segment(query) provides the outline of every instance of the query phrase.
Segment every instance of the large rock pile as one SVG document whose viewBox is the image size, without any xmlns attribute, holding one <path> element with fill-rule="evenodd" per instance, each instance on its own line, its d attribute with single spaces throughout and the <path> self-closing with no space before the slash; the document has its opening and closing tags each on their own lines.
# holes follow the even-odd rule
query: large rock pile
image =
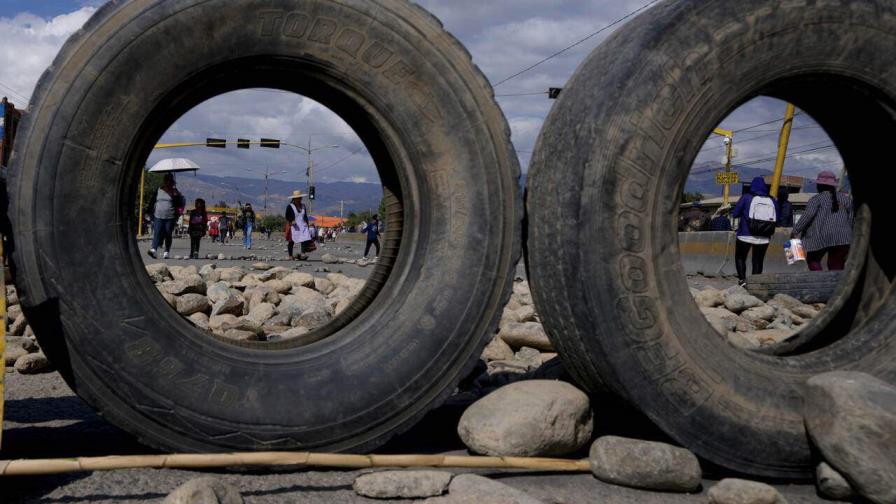
<svg viewBox="0 0 896 504">
<path fill-rule="evenodd" d="M 785 294 L 778 294 L 766 303 L 748 293 L 743 287 L 735 286 L 724 290 L 709 288 L 702 290 L 691 289 L 691 293 L 710 325 L 721 335 L 727 338 L 729 342 L 738 347 L 751 350 L 775 345 L 791 337 L 804 327 L 824 309 L 824 304 L 807 305 L 792 297 Z"/>
<path fill-rule="evenodd" d="M 14 286 L 6 286 L 6 294 L 7 310 L 5 323 L 7 324 L 5 347 L 3 354 L 4 363 L 6 367 L 13 366 L 20 374 L 35 374 L 49 372 L 53 370 L 48 360 L 39 347 L 33 332 L 24 315 Z"/>
<path fill-rule="evenodd" d="M 149 276 L 168 303 L 196 326 L 228 339 L 252 341 L 277 341 L 297 338 L 327 324 L 355 299 L 365 284 L 365 280 L 353 278 L 337 273 L 329 273 L 325 279 L 284 267 L 275 267 L 262 263 L 253 264 L 251 271 L 240 267 L 218 268 L 210 264 L 199 269 L 195 266 L 171 266 L 159 263 L 145 266 Z"/>
</svg>

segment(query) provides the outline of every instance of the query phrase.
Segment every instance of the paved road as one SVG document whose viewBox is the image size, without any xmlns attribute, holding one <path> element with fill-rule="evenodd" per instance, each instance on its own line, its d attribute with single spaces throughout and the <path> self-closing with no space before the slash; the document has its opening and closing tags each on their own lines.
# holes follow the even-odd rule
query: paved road
<svg viewBox="0 0 896 504">
<path fill-rule="evenodd" d="M 225 244 L 213 243 L 207 238 L 203 239 L 200 249 L 200 256 L 204 259 L 194 260 L 175 260 L 177 256 L 184 257 L 189 255 L 190 242 L 188 237 L 177 238 L 172 242 L 171 258 L 163 261 L 159 253 L 156 260 L 146 254 L 151 242 L 147 239 L 140 240 L 139 245 L 141 256 L 146 264 L 164 262 L 170 265 L 196 265 L 200 267 L 205 264 L 214 263 L 220 267 L 243 266 L 247 268 L 252 264 L 260 261 L 291 268 L 298 268 L 302 271 L 315 274 L 317 269 L 325 267 L 332 272 L 340 272 L 356 278 L 367 278 L 373 269 L 372 267 L 362 268 L 349 264 L 325 265 L 321 260 L 321 256 L 328 253 L 341 258 L 358 259 L 363 256 L 365 242 L 357 237 L 345 237 L 336 242 L 330 242 L 318 246 L 318 250 L 311 254 L 308 261 L 287 261 L 286 242 L 274 234 L 270 240 L 256 233 L 251 251 L 243 248 L 241 233 L 237 233 L 238 237 Z M 218 260 L 218 255 L 223 253 L 228 259 Z M 211 254 L 215 259 L 205 259 L 206 254 Z M 254 255 L 255 259 L 238 259 Z M 368 258 L 375 257 L 372 249 Z"/>
<path fill-rule="evenodd" d="M 234 484 L 241 490 L 248 503 L 289 503 L 330 504 L 379 502 L 354 495 L 350 485 L 359 472 L 314 470 L 276 473 L 265 472 L 241 473 L 222 471 L 199 472 L 195 471 L 138 469 L 121 471 L 5 479 L 0 484 L 0 502 L 61 503 L 84 502 L 96 503 L 159 502 L 172 490 L 187 480 L 204 475 L 211 475 Z M 4 429 L 2 458 L 62 457 L 152 453 L 128 435 L 108 424 L 72 393 L 57 373 L 30 377 L 7 372 L 7 415 Z M 707 502 L 706 492 L 690 495 L 653 493 L 604 484 L 587 474 L 571 475 L 542 475 L 520 472 L 484 472 L 480 473 L 530 493 L 548 503 L 601 503 L 686 504 Z M 449 405 L 436 410 L 419 425 L 380 449 L 379 453 L 465 453 L 454 429 L 463 408 Z M 657 437 L 643 419 L 633 419 L 618 405 L 607 403 L 596 408 L 598 428 L 603 432 L 644 437 Z M 779 486 L 790 504 L 803 504 L 825 502 L 817 498 L 813 487 L 808 485 Z M 711 486 L 715 481 L 705 480 L 704 488 Z"/>
</svg>

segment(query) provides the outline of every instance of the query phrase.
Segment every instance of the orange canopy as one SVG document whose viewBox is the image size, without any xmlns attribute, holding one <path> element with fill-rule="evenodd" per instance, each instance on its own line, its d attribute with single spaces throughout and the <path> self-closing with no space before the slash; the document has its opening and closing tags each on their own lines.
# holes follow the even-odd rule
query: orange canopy
<svg viewBox="0 0 896 504">
<path fill-rule="evenodd" d="M 338 217 L 326 216 L 315 215 L 312 222 L 319 228 L 330 228 L 342 226 L 346 220 L 346 219 Z"/>
</svg>

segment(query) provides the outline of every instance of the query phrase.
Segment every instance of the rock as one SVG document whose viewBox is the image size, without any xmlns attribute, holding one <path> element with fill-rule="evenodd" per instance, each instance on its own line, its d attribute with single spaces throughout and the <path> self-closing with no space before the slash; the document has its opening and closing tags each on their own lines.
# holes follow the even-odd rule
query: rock
<svg viewBox="0 0 896 504">
<path fill-rule="evenodd" d="M 734 285 L 724 290 L 723 293 L 726 298 L 731 295 L 751 295 L 744 287 L 738 285 Z"/>
<path fill-rule="evenodd" d="M 804 396 L 804 418 L 809 436 L 825 460 L 848 480 L 855 492 L 874 503 L 896 503 L 896 387 L 864 373 L 845 371 L 837 371 L 816 375 L 808 380 Z"/>
<path fill-rule="evenodd" d="M 785 504 L 787 502 L 775 488 L 763 483 L 756 482 L 733 478 L 726 478 L 721 481 L 709 489 L 708 494 L 710 504 Z"/>
<path fill-rule="evenodd" d="M 152 264 L 146 265 L 146 270 L 151 280 L 155 283 L 160 283 L 172 279 L 172 277 L 166 264 L 162 263 L 158 263 L 156 264 Z"/>
<path fill-rule="evenodd" d="M 212 305 L 211 316 L 230 314 L 235 316 L 239 316 L 243 314 L 245 306 L 244 300 L 240 297 L 228 292 L 228 296 Z"/>
<path fill-rule="evenodd" d="M 536 369 L 541 366 L 541 352 L 529 347 L 523 347 L 513 355 L 514 360 L 526 365 L 529 371 Z"/>
<path fill-rule="evenodd" d="M 454 477 L 450 482 L 448 495 L 426 499 L 425 504 L 469 504 L 473 503 L 484 504 L 544 504 L 540 500 L 512 487 L 485 477 L 471 474 L 462 474 Z"/>
<path fill-rule="evenodd" d="M 315 309 L 320 309 L 326 311 L 330 311 L 329 304 L 326 298 L 320 293 L 305 287 L 295 287 L 289 295 L 283 297 L 280 305 L 289 305 L 293 304 L 297 305 L 302 313 Z"/>
<path fill-rule="evenodd" d="M 221 253 L 220 252 L 217 256 L 217 260 L 221 261 L 226 260 L 226 258 L 225 254 Z"/>
<path fill-rule="evenodd" d="M 252 308 L 247 316 L 251 320 L 256 322 L 262 326 L 266 321 L 274 316 L 276 312 L 276 307 L 270 303 L 261 303 Z"/>
<path fill-rule="evenodd" d="M 819 495 L 826 499 L 842 501 L 851 501 L 856 497 L 848 481 L 825 462 L 821 462 L 817 467 L 816 472 L 816 483 Z"/>
<path fill-rule="evenodd" d="M 338 315 L 351 305 L 354 299 L 346 298 L 339 301 L 336 305 L 334 309 L 334 315 Z"/>
<path fill-rule="evenodd" d="M 28 324 L 24 314 L 19 314 L 9 327 L 7 335 L 8 334 L 12 336 L 23 336 L 25 329 Z"/>
<path fill-rule="evenodd" d="M 511 297 L 503 309 L 506 311 L 514 312 L 520 309 L 523 305 L 519 303 L 519 302 L 513 295 Z"/>
<path fill-rule="evenodd" d="M 790 310 L 793 314 L 805 319 L 810 319 L 815 317 L 818 315 L 819 311 L 809 305 L 802 305 L 793 306 Z"/>
<path fill-rule="evenodd" d="M 513 293 L 519 295 L 527 295 L 531 293 L 529 284 L 524 281 L 522 282 L 514 282 L 513 287 Z"/>
<path fill-rule="evenodd" d="M 215 332 L 219 332 L 223 334 L 225 328 L 237 327 L 239 320 L 237 316 L 230 314 L 213 314 L 209 319 L 208 325 L 211 330 Z"/>
<path fill-rule="evenodd" d="M 277 280 L 284 280 L 288 276 L 294 273 L 294 270 L 289 269 L 281 266 L 276 266 L 262 273 L 259 277 L 262 281 Z"/>
<path fill-rule="evenodd" d="M 7 336 L 5 342 L 6 340 L 6 347 L 19 346 L 23 348 L 26 352 L 31 353 L 37 352 L 40 350 L 38 346 L 35 341 L 28 337 L 24 336 Z"/>
<path fill-rule="evenodd" d="M 394 470 L 363 474 L 354 479 L 353 488 L 356 493 L 362 496 L 381 499 L 414 498 L 422 498 L 442 495 L 447 490 L 453 474 L 444 471 L 426 470 L 406 470 L 402 471 Z"/>
<path fill-rule="evenodd" d="M 261 271 L 265 271 L 269 270 L 274 267 L 269 264 L 262 262 L 258 262 L 251 265 L 251 269 Z"/>
<path fill-rule="evenodd" d="M 3 352 L 4 366 L 14 366 L 18 359 L 24 356 L 29 355 L 29 351 L 21 345 L 10 344 L 8 341 Z"/>
<path fill-rule="evenodd" d="M 238 329 L 229 329 L 223 332 L 223 336 L 229 339 L 240 341 L 262 341 L 263 339 L 259 334 L 253 331 L 244 330 Z"/>
<path fill-rule="evenodd" d="M 22 310 L 21 305 L 13 305 L 8 307 L 7 312 L 7 322 L 10 323 L 14 322 L 18 317 L 18 316 L 23 314 Z"/>
<path fill-rule="evenodd" d="M 220 281 L 232 283 L 239 282 L 245 275 L 245 271 L 241 268 L 233 267 L 228 268 L 222 268 L 218 269 L 220 276 Z"/>
<path fill-rule="evenodd" d="M 730 294 L 725 297 L 724 306 L 727 309 L 733 313 L 738 314 L 751 308 L 762 306 L 765 304 L 758 298 L 748 294 L 747 295 L 741 294 Z"/>
<path fill-rule="evenodd" d="M 246 293 L 244 293 L 244 297 L 248 299 L 248 307 L 250 312 L 257 306 L 263 303 L 269 303 L 275 305 L 279 304 L 281 301 L 281 297 L 279 293 L 266 283 L 253 289 L 247 289 Z M 278 279 L 274 281 L 284 283 Z"/>
<path fill-rule="evenodd" d="M 321 258 L 322 262 L 325 264 L 336 264 L 339 262 L 338 258 L 330 254 L 324 254 Z"/>
<path fill-rule="evenodd" d="M 748 309 L 739 314 L 740 316 L 754 325 L 763 321 L 766 322 L 770 322 L 775 319 L 776 311 L 772 306 L 762 305 Z"/>
<path fill-rule="evenodd" d="M 486 362 L 490 361 L 509 360 L 513 359 L 514 353 L 510 346 L 499 337 L 494 337 L 491 341 L 485 348 L 481 356 Z"/>
<path fill-rule="evenodd" d="M 170 273 L 174 280 L 178 280 L 187 279 L 199 274 L 199 271 L 196 266 L 192 265 L 184 267 L 174 266 L 169 267 Z"/>
<path fill-rule="evenodd" d="M 15 361 L 14 366 L 17 372 L 27 375 L 44 373 L 53 371 L 47 358 L 43 353 L 32 353 L 20 357 Z"/>
<path fill-rule="evenodd" d="M 290 293 L 294 285 L 284 280 L 273 279 L 263 283 L 263 286 L 266 287 L 279 294 L 285 294 Z"/>
<path fill-rule="evenodd" d="M 176 309 L 176 305 L 177 297 L 167 292 L 164 292 L 160 291 L 160 292 L 162 296 L 168 304 L 171 307 Z"/>
<path fill-rule="evenodd" d="M 226 282 L 220 281 L 218 282 L 207 284 L 206 295 L 211 304 L 217 303 L 228 298 L 231 294 L 230 285 Z"/>
<path fill-rule="evenodd" d="M 257 274 L 253 273 L 249 273 L 241 279 L 241 283 L 245 285 L 247 288 L 256 287 L 264 284 Z"/>
<path fill-rule="evenodd" d="M 177 296 L 192 293 L 205 295 L 207 290 L 206 283 L 199 274 L 183 276 L 177 280 L 163 282 L 160 285 L 164 292 Z"/>
<path fill-rule="evenodd" d="M 666 491 L 689 492 L 697 490 L 701 484 L 702 473 L 698 460 L 694 454 L 686 449 L 659 442 L 637 440 L 613 436 L 603 436 L 592 443 L 589 459 L 592 472 L 599 479 L 605 482 L 637 488 Z"/>
<path fill-rule="evenodd" d="M 588 397 L 583 392 L 564 382 L 541 380 L 532 380 L 512 384 L 494 391 L 469 407 L 462 416 L 458 426 L 458 433 L 466 445 L 475 452 L 491 455 L 534 456 L 557 456 L 572 453 L 584 446 L 590 439 L 593 426 L 593 420 Z"/>
<path fill-rule="evenodd" d="M 18 305 L 20 302 L 15 287 L 10 285 L 11 286 L 7 286 L 7 306 L 11 306 Z"/>
<path fill-rule="evenodd" d="M 520 323 L 533 322 L 537 322 L 537 314 L 534 306 L 530 305 L 519 307 L 519 309 L 515 312 L 516 317 L 514 321 Z"/>
<path fill-rule="evenodd" d="M 307 273 L 299 272 L 293 272 L 283 278 L 283 280 L 292 286 L 301 287 L 312 289 L 316 289 L 316 282 L 315 277 Z M 321 280 L 329 283 L 326 279 L 321 279 Z"/>
<path fill-rule="evenodd" d="M 727 339 L 729 343 L 738 348 L 746 350 L 757 350 L 762 346 L 757 337 L 755 331 L 751 332 L 727 332 Z"/>
<path fill-rule="evenodd" d="M 745 319 L 725 309 L 719 308 L 700 308 L 708 323 L 721 335 L 726 335 L 730 332 L 736 331 L 747 332 L 755 330 L 755 326 Z"/>
<path fill-rule="evenodd" d="M 514 348 L 519 348 L 526 346 L 544 351 L 554 351 L 554 348 L 549 339 L 541 324 L 536 322 L 528 322 L 526 323 L 509 323 L 502 326 L 499 332 L 499 336 L 506 343 Z"/>
<path fill-rule="evenodd" d="M 320 293 L 324 295 L 328 295 L 336 288 L 334 284 L 329 280 L 324 278 L 313 277 L 313 288 Z"/>
<path fill-rule="evenodd" d="M 799 306 L 803 306 L 803 303 L 797 299 L 787 294 L 779 293 L 774 296 L 767 304 L 774 307 L 779 307 L 789 309 Z"/>
<path fill-rule="evenodd" d="M 205 279 L 207 283 L 213 283 L 219 281 L 220 273 L 217 269 L 215 264 L 204 264 L 199 270 L 199 274 Z M 211 277 L 215 276 L 219 277 L 212 279 Z"/>
<path fill-rule="evenodd" d="M 314 330 L 323 326 L 330 322 L 332 316 L 328 310 L 317 308 L 313 308 L 304 312 L 299 316 L 293 320 L 293 326 L 298 327 L 303 327 L 309 330 Z"/>
<path fill-rule="evenodd" d="M 177 298 L 176 307 L 177 310 L 181 315 L 188 316 L 196 313 L 208 311 L 210 307 L 208 301 L 207 297 L 200 294 L 186 294 Z"/>
<path fill-rule="evenodd" d="M 778 310 L 778 313 L 774 320 L 766 326 L 766 330 L 776 330 L 789 331 L 793 332 L 794 322 L 789 310 Z"/>
<path fill-rule="evenodd" d="M 200 328 L 205 330 L 209 329 L 209 318 L 206 314 L 201 312 L 197 312 L 190 315 L 188 318 L 193 324 Z"/>
<path fill-rule="evenodd" d="M 300 337 L 310 332 L 308 328 L 304 327 L 294 327 L 283 332 L 278 335 L 283 339 L 291 339 Z"/>
<path fill-rule="evenodd" d="M 188 481 L 177 488 L 164 499 L 163 504 L 242 504 L 244 501 L 238 489 L 229 484 L 210 477 L 203 477 Z"/>
<path fill-rule="evenodd" d="M 699 292 L 694 298 L 698 306 L 711 308 L 720 306 L 725 303 L 725 296 L 724 292 L 712 288 L 708 288 Z"/>
</svg>

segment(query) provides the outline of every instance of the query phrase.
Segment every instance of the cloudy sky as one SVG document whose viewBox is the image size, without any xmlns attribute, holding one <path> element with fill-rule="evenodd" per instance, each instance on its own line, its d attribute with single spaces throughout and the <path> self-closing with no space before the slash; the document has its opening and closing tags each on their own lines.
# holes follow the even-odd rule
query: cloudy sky
<svg viewBox="0 0 896 504">
<path fill-rule="evenodd" d="M 578 41 L 649 3 L 645 0 L 421 0 L 466 46 L 492 83 L 496 83 Z M 312 100 L 281 92 L 248 90 L 214 98 L 185 115 L 167 132 L 162 141 L 181 142 L 214 136 L 226 138 L 267 136 L 302 145 L 307 144 L 310 134 L 314 146 L 339 145 L 314 153 L 318 181 L 377 181 L 375 167 L 357 137 L 340 118 Z M 7 95 L 19 105 L 29 99 L 33 86 L 66 38 L 83 24 L 101 0 L 0 0 L 0 95 Z M 616 28 L 611 28 L 533 69 L 496 87 L 497 98 L 511 124 L 514 140 L 524 171 L 543 120 L 553 103 L 543 93 L 550 87 L 562 87 L 585 56 Z M 273 178 L 304 181 L 304 153 L 289 149 L 240 151 L 201 148 L 179 149 L 177 154 L 198 161 L 204 173 L 259 178 L 268 170 Z M 759 98 L 731 114 L 720 126 L 738 131 L 735 142 L 738 156 L 736 162 L 770 170 L 777 143 L 778 119 L 783 117 L 785 104 L 776 100 Z M 824 133 L 805 113 L 796 117 L 786 172 L 796 175 L 813 177 L 820 169 L 842 170 L 842 163 Z M 711 137 L 695 163 L 718 162 L 725 150 L 720 139 Z M 153 154 L 148 163 L 172 155 L 170 151 Z"/>
</svg>

